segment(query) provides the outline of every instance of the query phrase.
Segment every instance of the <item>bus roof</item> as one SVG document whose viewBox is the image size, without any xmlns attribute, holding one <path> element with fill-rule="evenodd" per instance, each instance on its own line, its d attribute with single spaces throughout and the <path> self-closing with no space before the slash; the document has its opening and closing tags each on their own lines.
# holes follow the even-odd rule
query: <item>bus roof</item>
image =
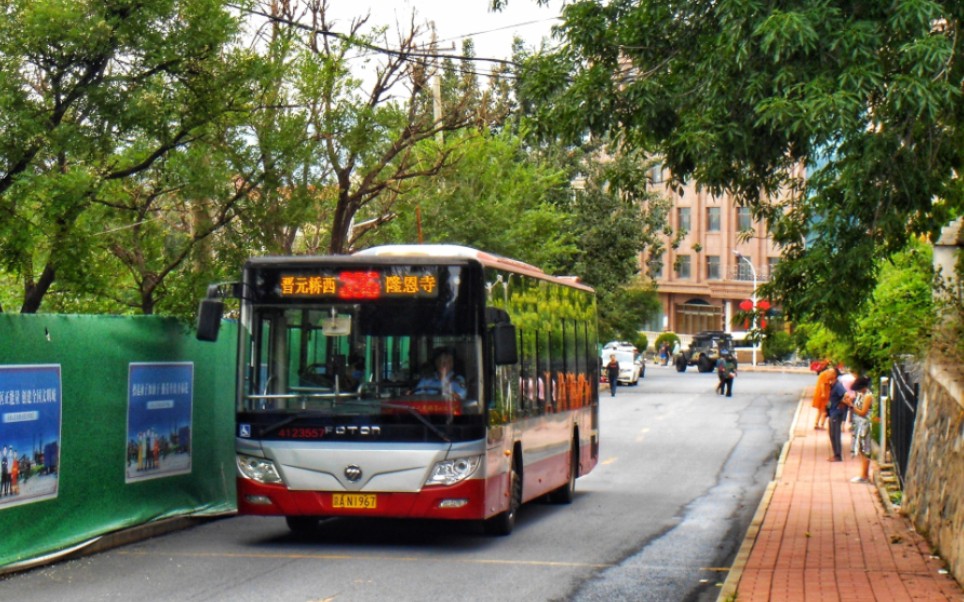
<svg viewBox="0 0 964 602">
<path fill-rule="evenodd" d="M 441 244 L 401 244 L 379 246 L 359 251 L 351 255 L 319 256 L 261 256 L 249 258 L 245 267 L 256 267 L 277 266 L 285 264 L 302 266 L 326 262 L 336 262 L 349 263 L 368 258 L 402 259 L 433 260 L 474 260 L 486 267 L 500 269 L 545 280 L 591 292 L 592 288 L 580 282 L 578 278 L 573 276 L 552 276 L 535 266 L 516 260 L 464 246 Z"/>
<path fill-rule="evenodd" d="M 578 277 L 570 276 L 553 276 L 545 273 L 542 269 L 527 263 L 465 246 L 446 244 L 400 244 L 378 246 L 356 252 L 352 256 L 369 257 L 377 257 L 444 258 L 469 259 L 477 261 L 484 266 L 501 269 L 560 283 L 569 286 L 589 291 L 594 290 L 579 281 Z"/>
</svg>

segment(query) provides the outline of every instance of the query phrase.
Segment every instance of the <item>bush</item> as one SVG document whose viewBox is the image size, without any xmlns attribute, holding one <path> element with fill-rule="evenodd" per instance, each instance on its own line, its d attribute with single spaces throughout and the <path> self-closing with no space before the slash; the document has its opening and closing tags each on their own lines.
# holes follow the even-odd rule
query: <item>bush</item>
<svg viewBox="0 0 964 602">
<path fill-rule="evenodd" d="M 791 336 L 787 333 L 783 331 L 777 331 L 768 335 L 764 340 L 762 346 L 763 357 L 765 361 L 778 361 L 787 359 L 794 353 L 794 345 Z"/>
<path fill-rule="evenodd" d="M 674 348 L 676 344 L 680 342 L 680 338 L 673 332 L 662 332 L 657 338 L 654 345 L 654 350 L 658 353 L 663 343 L 664 342 L 668 342 L 670 350 Z"/>
<path fill-rule="evenodd" d="M 644 353 L 648 346 L 648 337 L 644 334 L 640 333 L 632 343 L 636 346 L 640 353 Z"/>
</svg>

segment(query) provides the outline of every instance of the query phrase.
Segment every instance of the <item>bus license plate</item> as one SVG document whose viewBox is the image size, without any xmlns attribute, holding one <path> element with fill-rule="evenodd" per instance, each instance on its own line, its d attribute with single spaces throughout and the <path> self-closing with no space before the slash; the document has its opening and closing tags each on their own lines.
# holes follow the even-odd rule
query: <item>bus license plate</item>
<svg viewBox="0 0 964 602">
<path fill-rule="evenodd" d="M 332 494 L 332 507 L 337 508 L 362 509 L 375 509 L 377 506 L 377 496 L 369 494 Z"/>
</svg>

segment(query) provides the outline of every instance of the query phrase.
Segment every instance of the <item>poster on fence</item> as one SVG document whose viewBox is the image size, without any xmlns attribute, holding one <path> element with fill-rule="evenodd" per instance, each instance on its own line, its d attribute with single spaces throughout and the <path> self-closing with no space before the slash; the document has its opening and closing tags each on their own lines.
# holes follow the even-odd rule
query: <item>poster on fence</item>
<svg viewBox="0 0 964 602">
<path fill-rule="evenodd" d="M 193 362 L 171 362 L 167 363 L 129 363 L 128 405 L 128 425 L 126 441 L 126 458 L 125 479 L 127 483 L 191 472 L 192 448 Z"/>
<path fill-rule="evenodd" d="M 0 510 L 13 506 L 57 497 L 61 440 L 62 404 L 61 365 L 20 365 L 0 366 Z"/>
</svg>

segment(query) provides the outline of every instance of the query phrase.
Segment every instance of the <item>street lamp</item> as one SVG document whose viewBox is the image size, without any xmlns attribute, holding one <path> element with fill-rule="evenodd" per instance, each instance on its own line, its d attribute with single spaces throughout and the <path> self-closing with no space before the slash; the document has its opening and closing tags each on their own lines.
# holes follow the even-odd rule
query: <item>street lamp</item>
<svg viewBox="0 0 964 602">
<path fill-rule="evenodd" d="M 739 251 L 734 249 L 733 252 L 739 260 L 745 261 L 750 268 L 753 281 L 753 285 L 751 299 L 752 305 L 753 319 L 752 328 L 754 332 L 757 330 L 757 274 L 753 263 L 746 257 L 742 255 Z M 754 339 L 752 358 L 752 365 L 757 366 L 758 337 Z"/>
</svg>

